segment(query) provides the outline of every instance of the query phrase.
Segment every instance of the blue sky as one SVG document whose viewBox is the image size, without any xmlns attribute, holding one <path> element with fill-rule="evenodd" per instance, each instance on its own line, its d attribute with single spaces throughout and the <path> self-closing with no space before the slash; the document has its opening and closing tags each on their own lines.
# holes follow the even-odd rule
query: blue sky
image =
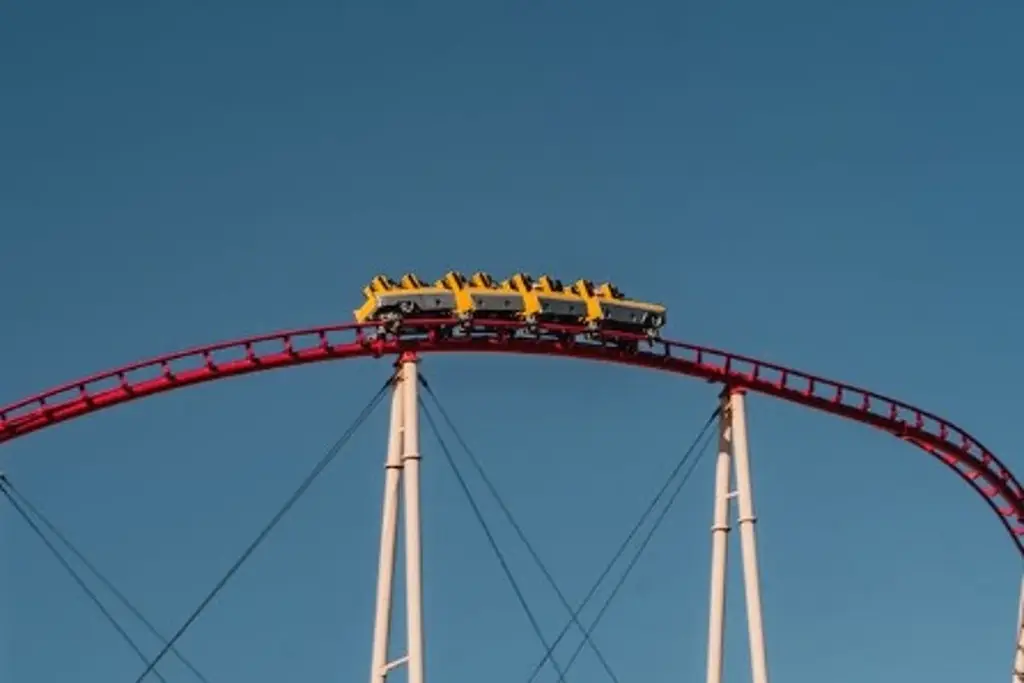
<svg viewBox="0 0 1024 683">
<path fill-rule="evenodd" d="M 212 3 L 40 2 L 0 9 L 0 291 L 5 292 L 0 354 L 0 403 L 120 363 L 208 341 L 349 318 L 365 281 L 377 271 L 435 276 L 448 268 L 611 278 L 628 292 L 670 306 L 669 336 L 743 352 L 875 388 L 947 416 L 977 435 L 1020 472 L 1017 387 L 1024 379 L 1020 357 L 1022 93 L 1019 2 L 659 2 Z M 748 402 L 772 678 L 790 683 L 926 680 L 947 683 L 1008 677 L 1020 559 L 989 509 L 941 466 L 892 437 L 756 396 Z M 2 469 L 165 631 L 173 631 L 367 400 L 388 372 L 385 362 L 355 361 L 257 376 L 161 396 L 4 445 Z M 572 602 L 580 598 L 713 407 L 716 392 L 701 382 L 547 358 L 428 358 L 422 366 Z M 182 649 L 212 681 L 359 680 L 367 677 L 386 413 L 381 409 L 182 641 Z M 431 437 L 423 434 L 428 675 L 432 681 L 523 681 L 541 651 Z M 706 460 L 595 636 L 623 681 L 703 680 L 712 471 Z M 2 669 L 17 683 L 135 680 L 139 664 L 20 522 L 0 510 Z M 549 636 L 561 628 L 565 614 L 496 516 L 494 526 Z M 727 682 L 749 681 L 739 575 L 730 577 Z M 597 662 L 586 653 L 568 680 L 603 680 Z"/>
</svg>

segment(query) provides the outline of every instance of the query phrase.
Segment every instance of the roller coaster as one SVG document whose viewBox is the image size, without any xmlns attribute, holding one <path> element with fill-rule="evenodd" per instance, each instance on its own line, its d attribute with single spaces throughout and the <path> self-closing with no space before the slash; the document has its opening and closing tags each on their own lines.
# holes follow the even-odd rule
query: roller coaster
<svg viewBox="0 0 1024 683">
<path fill-rule="evenodd" d="M 536 279 L 518 272 L 497 284 L 487 273 L 475 272 L 469 279 L 454 270 L 429 285 L 414 274 L 404 274 L 397 282 L 384 275 L 376 275 L 363 290 L 364 300 L 350 323 L 274 333 L 190 349 L 125 366 L 68 383 L 0 408 L 0 444 L 60 423 L 163 392 L 220 379 L 324 361 L 363 357 L 397 356 L 397 373 L 391 377 L 392 405 L 371 674 L 372 683 L 383 683 L 395 666 L 407 666 L 411 683 L 424 683 L 417 386 L 419 353 L 504 353 L 554 356 L 615 363 L 689 376 L 723 385 L 718 407 L 719 451 L 716 469 L 707 683 L 722 683 L 727 533 L 735 522 L 740 532 L 750 645 L 751 677 L 754 683 L 768 683 L 744 404 L 744 392 L 753 391 L 880 429 L 936 457 L 986 502 L 1007 532 L 1017 551 L 1024 557 L 1024 487 L 988 448 L 954 423 L 884 395 L 789 368 L 716 349 L 660 338 L 667 314 L 663 305 L 627 298 L 612 284 L 578 280 L 567 286 L 546 274 Z M 407 656 L 388 662 L 392 589 L 399 497 L 405 498 L 407 634 Z M 1024 683 L 1024 601 L 1022 597 L 1013 682 Z M 147 666 L 140 683 L 187 629 L 190 619 Z M 736 522 L 729 520 L 736 505 Z"/>
</svg>

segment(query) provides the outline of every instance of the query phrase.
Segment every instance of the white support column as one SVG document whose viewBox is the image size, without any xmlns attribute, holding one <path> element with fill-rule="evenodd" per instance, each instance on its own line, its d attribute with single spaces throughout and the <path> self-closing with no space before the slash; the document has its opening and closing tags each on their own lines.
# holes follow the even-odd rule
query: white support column
<svg viewBox="0 0 1024 683">
<path fill-rule="evenodd" d="M 1018 615 L 1015 644 L 1015 651 L 1011 683 L 1024 683 L 1024 578 L 1022 578 L 1018 608 Z"/>
<path fill-rule="evenodd" d="M 721 683 L 723 668 L 723 655 L 725 620 L 726 588 L 730 501 L 731 472 L 732 468 L 729 438 L 729 423 L 727 419 L 727 398 L 723 397 L 721 414 L 719 420 L 719 440 L 715 474 L 713 525 L 711 529 L 712 545 L 710 599 L 706 683 Z"/>
<path fill-rule="evenodd" d="M 418 416 L 418 389 L 417 358 L 412 354 L 404 354 L 401 361 L 404 388 L 403 433 L 402 461 L 404 474 L 405 517 L 406 544 L 405 548 L 407 585 L 406 589 L 407 613 L 408 683 L 424 683 L 424 657 L 421 530 L 420 509 L 420 481 L 419 472 L 420 462 Z"/>
<path fill-rule="evenodd" d="M 370 683 L 385 683 L 390 672 L 400 666 L 407 666 L 409 683 L 424 683 L 424 666 L 420 500 L 418 419 L 417 360 L 414 354 L 403 354 L 398 363 L 399 372 L 393 392 L 385 480 L 377 590 Z M 392 605 L 398 530 L 399 504 L 404 496 L 405 530 L 407 654 L 392 661 L 388 660 L 391 631 Z"/>
<path fill-rule="evenodd" d="M 752 683 L 768 683 L 768 678 L 755 529 L 756 517 L 754 511 L 743 394 L 741 390 L 728 387 L 721 394 L 719 445 L 715 479 L 714 518 L 712 529 L 712 557 L 706 682 L 711 683 L 722 683 L 725 619 L 727 559 L 732 499 L 736 499 L 738 514 L 737 524 L 740 534 L 743 574 L 751 663 Z M 730 477 L 735 477 L 736 489 L 731 491 Z"/>
<path fill-rule="evenodd" d="M 385 468 L 385 480 L 376 605 L 374 628 L 371 671 L 371 683 L 384 683 L 387 678 L 393 591 L 393 585 L 397 540 L 399 493 L 402 464 L 401 460 L 403 417 L 403 384 L 400 380 L 393 388 L 387 458 Z"/>
<path fill-rule="evenodd" d="M 753 683 L 768 683 L 768 674 L 764 633 L 755 529 L 756 517 L 754 509 L 746 427 L 744 394 L 741 390 L 731 390 L 729 397 L 731 420 L 731 436 L 735 470 L 739 533 L 740 533 L 752 676 Z"/>
</svg>

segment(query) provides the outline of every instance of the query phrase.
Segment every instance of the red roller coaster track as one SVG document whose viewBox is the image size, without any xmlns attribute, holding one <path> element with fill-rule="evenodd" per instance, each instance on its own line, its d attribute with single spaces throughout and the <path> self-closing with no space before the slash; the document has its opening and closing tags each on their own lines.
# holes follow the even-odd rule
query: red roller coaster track
<svg viewBox="0 0 1024 683">
<path fill-rule="evenodd" d="M 721 350 L 668 340 L 647 341 L 626 333 L 604 333 L 599 339 L 588 338 L 580 327 L 547 326 L 535 333 L 527 333 L 511 322 L 478 322 L 471 332 L 452 330 L 450 320 L 419 321 L 415 330 L 405 330 L 396 335 L 377 335 L 373 325 L 345 324 L 275 333 L 185 350 L 85 378 L 0 408 L 0 443 L 119 404 L 167 391 L 218 379 L 327 360 L 393 355 L 408 351 L 424 353 L 475 352 L 547 355 L 611 362 L 682 374 L 762 393 L 875 427 L 909 442 L 942 461 L 982 497 L 996 513 L 1020 552 L 1024 553 L 1024 490 L 1005 465 L 967 432 L 948 421 L 910 405 L 867 390 Z"/>
</svg>

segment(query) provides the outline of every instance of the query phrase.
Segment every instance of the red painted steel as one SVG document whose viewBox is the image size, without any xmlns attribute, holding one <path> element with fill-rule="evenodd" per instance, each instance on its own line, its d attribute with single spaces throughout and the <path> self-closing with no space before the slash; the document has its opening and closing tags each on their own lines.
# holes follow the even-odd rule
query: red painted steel
<svg viewBox="0 0 1024 683">
<path fill-rule="evenodd" d="M 648 341 L 633 334 L 607 332 L 596 339 L 586 337 L 582 327 L 549 325 L 532 334 L 507 321 L 479 321 L 471 332 L 452 329 L 450 320 L 417 321 L 416 328 L 402 331 L 400 336 L 375 334 L 375 325 L 344 324 L 276 333 L 200 347 L 132 364 L 58 387 L 0 409 L 0 444 L 56 424 L 136 399 L 208 381 L 303 364 L 345 358 L 390 356 L 405 353 L 480 352 L 560 356 L 630 365 L 692 376 L 738 388 L 744 388 L 870 425 L 908 441 L 942 461 L 986 500 L 1009 532 L 1020 553 L 1024 556 L 1024 490 L 1005 465 L 976 439 L 951 422 L 900 401 L 861 388 L 721 350 L 668 340 Z"/>
</svg>

